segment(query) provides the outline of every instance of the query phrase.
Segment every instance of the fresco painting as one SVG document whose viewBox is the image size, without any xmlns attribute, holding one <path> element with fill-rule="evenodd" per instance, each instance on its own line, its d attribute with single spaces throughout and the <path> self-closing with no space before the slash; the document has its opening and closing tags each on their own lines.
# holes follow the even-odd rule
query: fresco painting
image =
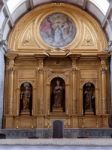
<svg viewBox="0 0 112 150">
<path fill-rule="evenodd" d="M 49 45 L 53 47 L 54 47 L 58 48 L 67 46 L 68 44 L 72 42 L 76 34 L 76 28 L 74 23 L 72 19 L 68 16 L 62 13 L 56 13 L 52 14 L 46 17 L 42 22 L 40 26 L 40 34 L 42 38 L 44 41 L 45 42 Z"/>
</svg>

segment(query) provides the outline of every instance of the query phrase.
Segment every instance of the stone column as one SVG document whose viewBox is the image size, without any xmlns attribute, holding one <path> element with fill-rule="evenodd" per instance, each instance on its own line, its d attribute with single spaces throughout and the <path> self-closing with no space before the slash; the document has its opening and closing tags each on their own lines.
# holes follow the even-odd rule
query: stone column
<svg viewBox="0 0 112 150">
<path fill-rule="evenodd" d="M 111 95 L 111 112 L 110 112 L 112 116 L 112 52 L 109 54 L 111 54 L 110 61 L 110 85 L 111 91 L 110 89 Z"/>
<path fill-rule="evenodd" d="M 112 41 L 109 41 L 108 43 L 108 47 L 105 49 L 108 53 L 109 51 L 110 57 L 110 82 L 111 92 L 110 90 L 111 94 L 111 106 L 112 104 Z M 111 112 L 112 112 L 112 111 L 111 110 Z"/>
<path fill-rule="evenodd" d="M 110 112 L 109 123 L 109 124 L 112 128 L 112 41 L 109 41 L 108 44 L 107 48 L 105 49 L 108 53 L 109 51 L 110 57 L 110 81 L 109 79 L 110 83 L 110 105 L 109 110 L 110 108 L 109 114 Z"/>
<path fill-rule="evenodd" d="M 3 110 L 3 102 L 4 88 L 4 70 L 5 66 L 4 55 L 7 50 L 7 46 L 6 41 L 1 40 L 0 43 L 0 128 L 2 128 L 2 124 Z"/>
</svg>

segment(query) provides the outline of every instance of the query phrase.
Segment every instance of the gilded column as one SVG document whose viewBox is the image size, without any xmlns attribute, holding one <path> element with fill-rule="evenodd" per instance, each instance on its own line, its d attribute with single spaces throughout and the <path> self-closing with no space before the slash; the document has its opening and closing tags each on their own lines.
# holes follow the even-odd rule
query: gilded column
<svg viewBox="0 0 112 150">
<path fill-rule="evenodd" d="M 45 112 L 44 99 L 44 58 L 48 56 L 49 55 L 45 54 L 41 53 L 43 54 L 35 54 L 35 58 L 37 59 L 37 65 L 38 67 L 37 72 L 38 80 L 37 78 L 38 82 L 37 95 L 36 93 L 37 97 L 37 101 L 35 106 L 33 107 L 37 106 L 38 107 L 34 109 L 37 109 L 36 113 L 39 114 L 39 115 L 44 113 Z"/>
<path fill-rule="evenodd" d="M 8 71 L 9 74 L 8 79 L 9 79 L 8 84 L 9 84 L 8 89 L 8 93 L 9 101 L 8 99 L 9 105 L 9 115 L 13 115 L 13 104 L 14 90 L 14 63 L 15 57 L 18 55 L 9 53 L 8 55 L 7 53 L 8 60 L 9 58 Z"/>
<path fill-rule="evenodd" d="M 76 100 L 77 94 L 76 95 L 77 91 L 77 90 L 76 86 L 77 87 L 76 83 L 77 85 L 76 80 L 76 76 L 77 70 L 76 63 L 76 59 L 73 59 L 72 62 L 72 73 L 73 87 L 73 93 L 72 91 L 73 95 L 73 114 L 76 114 L 77 112 L 77 104 Z"/>
<path fill-rule="evenodd" d="M 44 106 L 43 101 L 43 92 L 44 94 L 43 90 L 44 90 L 43 80 L 44 76 L 43 78 L 44 73 L 43 68 L 43 58 L 39 58 L 38 61 L 39 64 L 37 65 L 39 66 L 38 71 L 38 79 L 39 77 L 38 82 L 39 86 L 38 84 L 38 88 L 39 92 L 38 90 L 39 94 L 38 92 L 39 100 L 39 102 L 38 103 L 40 107 L 41 108 L 37 107 L 39 108 L 39 113 L 42 114 L 43 112 L 43 104 Z"/>
<path fill-rule="evenodd" d="M 102 88 L 101 86 L 102 90 L 102 93 L 101 91 L 102 95 L 102 97 L 101 95 L 102 99 L 102 114 L 106 114 L 106 73 L 107 69 L 105 60 L 103 59 L 101 59 L 101 74 Z"/>
<path fill-rule="evenodd" d="M 78 69 L 77 65 L 77 61 L 80 57 L 80 54 L 70 54 L 70 56 L 72 60 L 72 88 L 73 86 L 72 95 L 73 99 L 72 97 L 73 103 L 73 108 L 72 106 L 73 112 L 73 114 L 77 114 L 77 86 L 78 88 L 77 81 L 77 73 Z"/>
</svg>

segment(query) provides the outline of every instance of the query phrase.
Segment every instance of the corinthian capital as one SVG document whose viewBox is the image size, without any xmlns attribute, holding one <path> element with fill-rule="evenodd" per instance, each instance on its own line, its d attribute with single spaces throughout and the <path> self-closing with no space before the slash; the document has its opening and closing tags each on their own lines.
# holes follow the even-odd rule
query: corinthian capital
<svg viewBox="0 0 112 150">
<path fill-rule="evenodd" d="M 106 62 L 103 60 L 101 60 L 101 69 L 103 72 L 107 71 L 107 69 Z"/>
<path fill-rule="evenodd" d="M 10 71 L 14 71 L 14 60 L 10 60 L 9 62 L 8 69 Z"/>
</svg>

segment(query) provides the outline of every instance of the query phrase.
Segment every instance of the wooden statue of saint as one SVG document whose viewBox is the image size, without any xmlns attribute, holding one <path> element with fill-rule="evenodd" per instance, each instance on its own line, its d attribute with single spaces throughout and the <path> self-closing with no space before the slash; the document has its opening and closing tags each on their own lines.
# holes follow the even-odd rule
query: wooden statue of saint
<svg viewBox="0 0 112 150">
<path fill-rule="evenodd" d="M 53 80 L 52 85 L 53 83 L 52 90 L 51 100 L 52 104 L 51 102 L 52 107 L 51 105 L 52 108 L 51 109 L 55 108 L 55 109 L 59 110 L 59 108 L 63 108 L 62 109 L 63 112 L 65 108 L 64 107 L 65 103 L 64 105 L 65 101 L 65 94 L 64 90 L 65 92 L 64 82 L 61 78 L 57 78 Z"/>
<path fill-rule="evenodd" d="M 89 114 L 89 113 L 92 114 L 92 113 L 95 114 L 95 98 L 94 94 L 95 92 L 95 88 L 93 84 L 89 82 L 85 84 L 83 90 L 83 111 L 85 115 L 86 113 Z"/>
<path fill-rule="evenodd" d="M 30 83 L 26 82 L 21 85 L 20 100 L 20 114 L 30 114 L 31 116 L 32 104 L 32 87 Z"/>
</svg>

